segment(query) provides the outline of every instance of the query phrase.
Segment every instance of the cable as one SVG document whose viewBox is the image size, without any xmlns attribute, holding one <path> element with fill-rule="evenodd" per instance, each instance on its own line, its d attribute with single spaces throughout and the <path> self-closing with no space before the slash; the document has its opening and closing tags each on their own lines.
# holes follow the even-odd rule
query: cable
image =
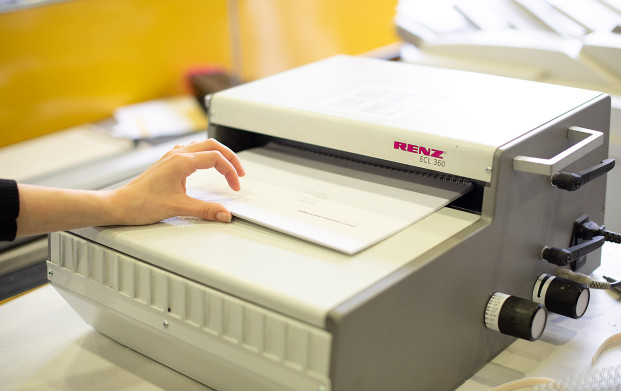
<svg viewBox="0 0 621 391">
<path fill-rule="evenodd" d="M 591 364 L 594 365 L 598 358 L 608 349 L 612 346 L 620 342 L 621 342 L 621 333 L 616 333 L 618 334 L 613 335 L 610 337 L 600 345 L 596 352 L 593 356 L 591 360 Z"/>
<path fill-rule="evenodd" d="M 598 226 L 595 222 L 591 221 L 586 221 L 578 227 L 577 235 L 582 239 L 589 240 L 596 236 L 604 236 L 605 240 L 609 242 L 617 243 L 621 243 L 621 234 L 605 229 L 605 226 Z"/>
<path fill-rule="evenodd" d="M 617 287 L 621 287 L 621 281 L 617 281 L 613 283 L 610 283 L 610 286 L 614 288 Z"/>
<path fill-rule="evenodd" d="M 575 222 L 574 236 L 584 240 L 590 240 L 597 236 L 603 236 L 606 242 L 621 243 L 621 234 L 605 229 L 605 225 L 599 226 L 595 222 L 588 220 L 588 216 L 583 216 Z M 559 268 L 557 271 L 557 276 L 581 283 L 593 289 L 610 289 L 621 290 L 621 280 L 618 281 L 610 277 L 604 276 L 604 278 L 607 282 L 594 281 L 590 278 L 588 276 L 565 269 Z"/>
<path fill-rule="evenodd" d="M 558 268 L 556 272 L 556 276 L 563 278 L 583 284 L 590 288 L 595 289 L 610 289 L 620 285 L 619 280 L 613 283 L 600 281 L 593 281 L 590 277 L 580 273 L 574 272 L 568 269 L 562 268 Z"/>
<path fill-rule="evenodd" d="M 616 288 L 617 290 L 621 289 L 621 281 L 616 281 L 614 278 L 606 276 L 603 276 L 604 279 L 608 282 L 609 282 L 612 288 Z"/>
</svg>

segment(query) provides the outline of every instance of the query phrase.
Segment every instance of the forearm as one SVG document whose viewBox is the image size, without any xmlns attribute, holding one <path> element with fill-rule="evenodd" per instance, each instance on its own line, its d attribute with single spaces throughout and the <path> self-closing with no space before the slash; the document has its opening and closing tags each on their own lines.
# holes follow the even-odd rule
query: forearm
<svg viewBox="0 0 621 391">
<path fill-rule="evenodd" d="M 17 236 L 26 236 L 90 226 L 129 225 L 140 225 L 156 223 L 173 216 L 194 216 L 213 221 L 231 222 L 231 214 L 225 207 L 217 203 L 201 201 L 187 196 L 185 186 L 186 178 L 198 169 L 215 169 L 225 177 L 231 189 L 236 191 L 240 189 L 239 177 L 245 173 L 238 158 L 231 150 L 214 140 L 210 139 L 204 141 L 176 147 L 129 183 L 115 190 L 97 191 L 58 189 L 18 184 L 19 202 L 19 214 L 17 218 Z"/>
<path fill-rule="evenodd" d="M 17 237 L 26 236 L 95 225 L 112 225 L 120 223 L 117 212 L 115 208 L 111 191 L 70 190 L 49 188 L 19 184 L 20 211 L 17 220 Z"/>
</svg>

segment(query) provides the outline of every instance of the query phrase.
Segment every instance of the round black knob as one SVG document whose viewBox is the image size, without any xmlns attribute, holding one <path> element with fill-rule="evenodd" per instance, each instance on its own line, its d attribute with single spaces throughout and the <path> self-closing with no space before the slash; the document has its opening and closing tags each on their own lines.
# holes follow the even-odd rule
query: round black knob
<svg viewBox="0 0 621 391">
<path fill-rule="evenodd" d="M 505 294 L 500 292 L 495 292 L 488 302 L 485 313 L 485 323 L 486 327 L 504 334 L 532 341 L 536 340 L 543 334 L 547 320 L 547 313 L 545 307 L 541 304 L 533 302 L 529 300 Z"/>
<path fill-rule="evenodd" d="M 544 273 L 539 276 L 533 288 L 532 300 L 537 303 L 543 304 L 551 312 L 576 319 L 584 315 L 588 306 L 590 298 L 590 293 L 589 289 L 586 285 L 573 281 L 546 274 Z"/>
</svg>

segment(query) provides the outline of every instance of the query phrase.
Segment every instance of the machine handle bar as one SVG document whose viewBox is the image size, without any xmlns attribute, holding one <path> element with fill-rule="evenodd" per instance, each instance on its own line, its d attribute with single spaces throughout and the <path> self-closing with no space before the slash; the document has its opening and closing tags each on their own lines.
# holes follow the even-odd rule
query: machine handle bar
<svg viewBox="0 0 621 391">
<path fill-rule="evenodd" d="M 567 137 L 569 140 L 576 141 L 576 143 L 562 152 L 551 158 L 547 159 L 524 156 L 516 156 L 513 160 L 513 169 L 517 171 L 545 175 L 551 175 L 556 172 L 558 172 L 572 163 L 587 155 L 587 154 L 603 144 L 603 133 L 599 131 L 573 126 L 568 129 Z"/>
</svg>

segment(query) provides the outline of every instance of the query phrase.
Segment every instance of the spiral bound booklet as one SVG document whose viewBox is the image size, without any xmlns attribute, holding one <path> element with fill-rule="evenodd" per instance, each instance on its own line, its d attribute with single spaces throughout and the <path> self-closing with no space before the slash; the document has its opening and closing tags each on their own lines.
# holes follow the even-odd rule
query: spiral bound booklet
<svg viewBox="0 0 621 391">
<path fill-rule="evenodd" d="M 187 179 L 187 191 L 190 196 L 202 200 L 221 203 L 235 216 L 278 231 L 351 255 L 361 251 L 398 232 L 438 210 L 469 190 L 472 184 L 461 181 L 439 181 L 410 172 L 381 167 L 276 144 L 270 144 L 266 146 L 243 151 L 238 154 L 246 171 L 246 176 L 241 179 L 241 191 L 235 192 L 229 188 L 224 178 L 214 170 L 199 170 Z"/>
</svg>

